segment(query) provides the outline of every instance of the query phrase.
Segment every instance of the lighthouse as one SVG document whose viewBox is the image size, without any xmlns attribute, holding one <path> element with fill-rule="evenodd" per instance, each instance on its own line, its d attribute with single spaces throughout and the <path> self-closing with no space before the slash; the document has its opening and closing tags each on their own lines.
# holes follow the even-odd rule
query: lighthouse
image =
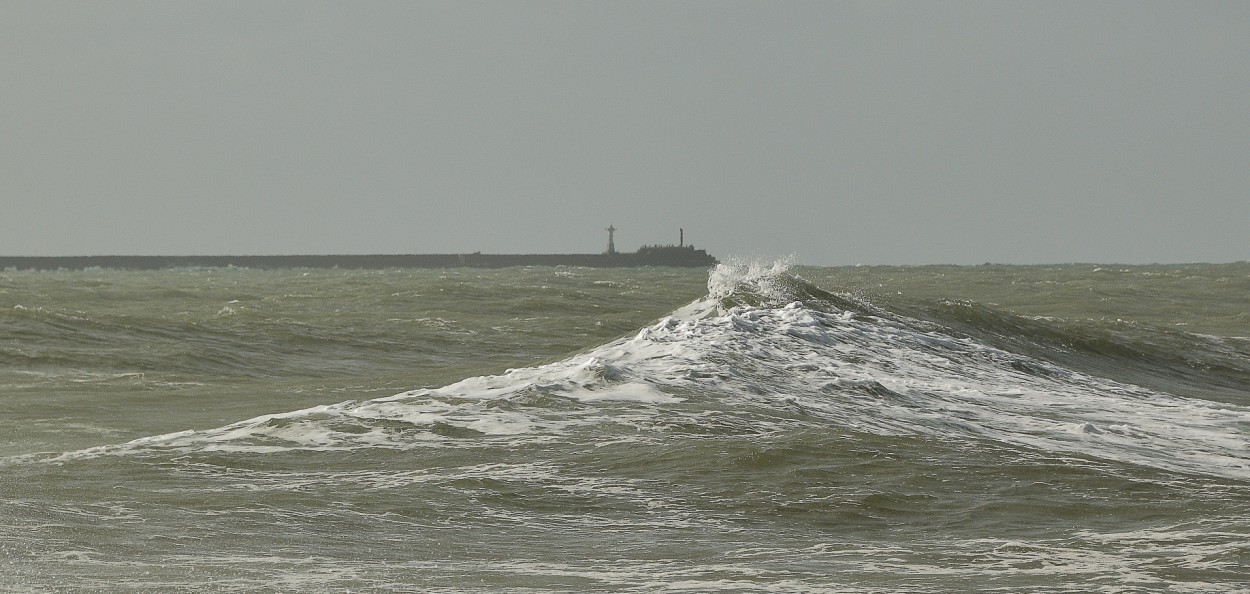
<svg viewBox="0 0 1250 594">
<path fill-rule="evenodd" d="M 614 233 L 616 230 L 614 226 L 610 225 L 606 230 L 608 231 L 609 235 L 608 245 L 606 255 L 615 255 L 616 253 L 614 242 Z"/>
</svg>

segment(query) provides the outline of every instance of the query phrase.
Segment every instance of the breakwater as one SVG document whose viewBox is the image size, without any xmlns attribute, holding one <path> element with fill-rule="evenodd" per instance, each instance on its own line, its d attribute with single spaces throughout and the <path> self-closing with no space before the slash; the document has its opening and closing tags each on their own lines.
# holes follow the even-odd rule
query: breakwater
<svg viewBox="0 0 1250 594">
<path fill-rule="evenodd" d="M 76 270 L 95 269 L 154 270 L 177 268 L 220 268 L 279 269 L 306 268 L 380 269 L 395 268 L 454 268 L 458 267 L 499 268 L 526 266 L 626 267 L 653 266 L 702 267 L 714 265 L 718 261 L 704 251 L 687 246 L 643 248 L 633 253 L 592 254 L 412 254 L 229 256 L 35 256 L 0 257 L 0 270 Z"/>
</svg>

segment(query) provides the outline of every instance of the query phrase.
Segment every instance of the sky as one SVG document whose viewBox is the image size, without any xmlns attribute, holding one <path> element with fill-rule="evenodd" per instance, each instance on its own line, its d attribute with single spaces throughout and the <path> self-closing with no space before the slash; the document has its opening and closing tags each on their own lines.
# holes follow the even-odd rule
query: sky
<svg viewBox="0 0 1250 594">
<path fill-rule="evenodd" d="M 596 253 L 606 249 L 608 225 L 615 225 L 617 250 L 677 242 L 679 236 L 717 256 L 768 259 L 789 255 L 802 264 L 1159 263 L 1243 261 L 1250 253 L 1250 2 L 678 1 L 180 1 L 0 0 L 0 255 L 108 255 L 459 253 Z"/>
</svg>

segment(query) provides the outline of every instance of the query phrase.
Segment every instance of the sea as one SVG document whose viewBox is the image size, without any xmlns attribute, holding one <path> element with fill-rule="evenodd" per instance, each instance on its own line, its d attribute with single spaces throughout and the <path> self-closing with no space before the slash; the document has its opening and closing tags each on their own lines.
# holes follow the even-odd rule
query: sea
<svg viewBox="0 0 1250 594">
<path fill-rule="evenodd" d="M 501 269 L 239 269 L 0 271 L 0 592 L 782 592 L 787 593 L 1248 592 L 1250 581 L 1250 264 L 858 267 L 808 267 L 734 260 L 709 269 L 528 267 Z"/>
</svg>

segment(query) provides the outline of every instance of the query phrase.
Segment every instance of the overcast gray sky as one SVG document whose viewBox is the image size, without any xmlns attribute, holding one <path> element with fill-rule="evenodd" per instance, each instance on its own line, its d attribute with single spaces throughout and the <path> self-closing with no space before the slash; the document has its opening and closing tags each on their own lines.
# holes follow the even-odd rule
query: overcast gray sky
<svg viewBox="0 0 1250 594">
<path fill-rule="evenodd" d="M 769 257 L 790 254 L 807 264 L 893 263 L 1224 262 L 1250 258 L 1250 2 L 734 2 L 604 2 L 30 1 L 0 1 L 0 255 L 599 252 L 606 247 L 606 226 L 617 226 L 617 248 L 676 241 L 679 226 L 692 243 L 719 256 Z"/>
</svg>

